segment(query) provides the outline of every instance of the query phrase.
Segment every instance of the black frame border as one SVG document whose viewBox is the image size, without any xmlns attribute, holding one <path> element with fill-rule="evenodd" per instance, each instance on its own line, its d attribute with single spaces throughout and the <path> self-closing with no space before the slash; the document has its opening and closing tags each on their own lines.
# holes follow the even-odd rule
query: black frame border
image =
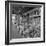
<svg viewBox="0 0 46 46">
<path fill-rule="evenodd" d="M 41 43 L 45 42 L 45 2 L 33 2 L 21 1 L 5 1 L 5 43 L 6 45 L 17 44 L 21 44 L 34 43 Z M 43 10 L 44 8 L 44 12 L 43 16 L 44 14 L 43 19 L 43 31 L 44 29 L 43 36 L 43 41 L 34 41 L 30 42 L 32 41 L 28 42 L 21 42 L 13 43 L 9 43 L 9 3 L 12 3 L 10 2 L 17 3 L 21 3 L 34 4 L 43 4 L 44 6 Z M 7 30 L 6 27 L 6 19 L 7 19 Z M 7 16 L 6 14 L 7 12 Z M 6 33 L 6 31 L 7 31 L 7 32 Z M 6 18 L 6 17 L 7 17 L 7 18 Z"/>
</svg>

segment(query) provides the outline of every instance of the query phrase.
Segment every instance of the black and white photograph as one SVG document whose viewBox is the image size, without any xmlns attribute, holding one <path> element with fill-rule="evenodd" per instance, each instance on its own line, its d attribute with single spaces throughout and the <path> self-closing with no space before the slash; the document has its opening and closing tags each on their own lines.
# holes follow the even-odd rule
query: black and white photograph
<svg viewBox="0 0 46 46">
<path fill-rule="evenodd" d="M 40 42 L 45 42 L 45 34 L 44 36 L 45 32 L 45 21 L 44 16 L 45 18 L 45 12 L 44 14 L 45 10 L 44 7 L 45 9 L 45 3 L 41 3 L 37 2 L 39 3 L 35 2 L 26 2 L 12 1 L 14 2 L 10 1 L 12 2 L 8 1 L 10 2 L 6 1 L 5 4 L 5 17 L 6 23 L 5 21 L 6 25 L 5 23 L 6 27 L 5 34 L 5 39 L 6 37 L 5 42 L 7 44 L 8 44 L 12 43 L 10 44 L 14 43 L 12 44 L 17 43 L 33 43 L 37 42 L 35 43 Z"/>
</svg>

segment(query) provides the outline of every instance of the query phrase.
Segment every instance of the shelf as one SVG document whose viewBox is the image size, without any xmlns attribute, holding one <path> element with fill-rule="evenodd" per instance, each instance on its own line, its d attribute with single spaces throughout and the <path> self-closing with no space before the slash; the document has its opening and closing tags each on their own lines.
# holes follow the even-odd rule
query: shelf
<svg viewBox="0 0 46 46">
<path fill-rule="evenodd" d="M 33 18 L 42 17 L 40 15 L 33 15 L 28 17 Z"/>
</svg>

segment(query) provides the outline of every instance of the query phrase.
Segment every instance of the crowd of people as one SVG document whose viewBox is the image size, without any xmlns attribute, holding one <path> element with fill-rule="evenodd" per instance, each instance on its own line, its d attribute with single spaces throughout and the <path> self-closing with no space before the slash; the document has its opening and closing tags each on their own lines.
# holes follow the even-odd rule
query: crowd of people
<svg viewBox="0 0 46 46">
<path fill-rule="evenodd" d="M 40 14 L 40 10 L 39 9 L 36 9 L 36 10 L 32 11 L 33 9 L 29 11 L 29 12 L 32 11 L 31 13 L 28 13 L 28 11 L 27 12 L 28 14 L 24 15 L 24 13 L 23 14 L 14 14 L 14 15 L 12 15 L 12 22 L 14 26 L 15 23 L 16 27 L 18 30 L 17 30 L 21 36 L 25 38 L 31 37 L 29 38 L 40 37 L 40 31 L 42 30 L 40 29 L 40 19 L 41 18 L 39 14 Z M 19 9 L 18 13 L 20 12 L 21 13 Z M 29 9 L 29 8 L 28 8 Z M 35 8 L 34 9 L 35 9 Z"/>
</svg>

